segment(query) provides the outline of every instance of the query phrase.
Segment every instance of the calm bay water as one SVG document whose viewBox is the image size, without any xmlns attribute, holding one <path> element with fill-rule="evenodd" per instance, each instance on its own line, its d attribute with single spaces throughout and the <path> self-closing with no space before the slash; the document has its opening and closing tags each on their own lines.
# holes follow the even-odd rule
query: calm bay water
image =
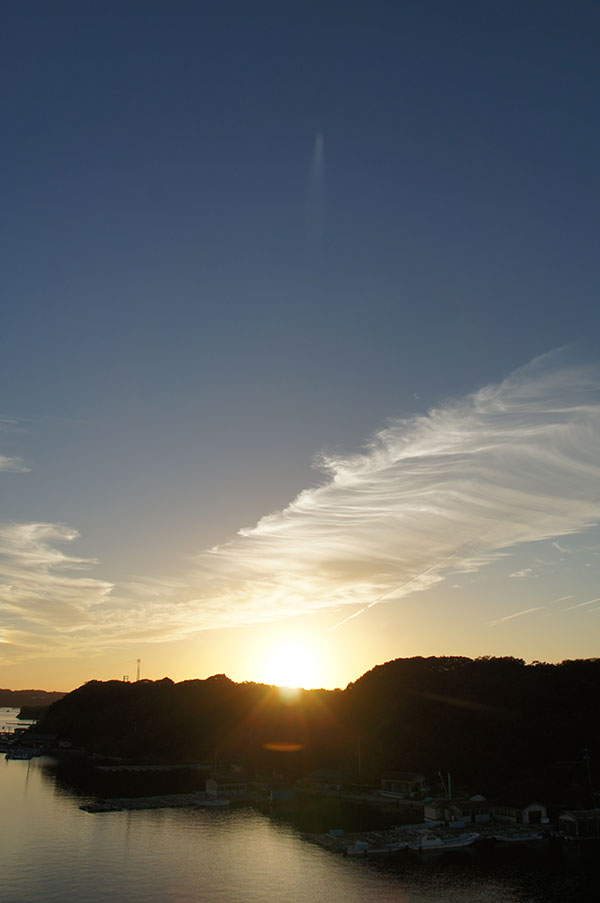
<svg viewBox="0 0 600 903">
<path fill-rule="evenodd" d="M 13 733 L 15 729 L 29 726 L 34 722 L 30 720 L 22 720 L 17 717 L 20 710 L 18 708 L 6 707 L 0 707 L 0 732 L 7 733 Z"/>
<path fill-rule="evenodd" d="M 0 790 L 2 829 L 0 844 L 0 902 L 5 903 L 100 903 L 108 900 L 135 903 L 270 903 L 301 901 L 308 903 L 447 903 L 525 903 L 591 901 L 599 872 L 591 854 L 561 850 L 558 856 L 545 848 L 538 850 L 466 851 L 425 858 L 407 853 L 381 864 L 349 860 L 327 852 L 305 841 L 293 824 L 247 808 L 219 811 L 185 809 L 89 814 L 78 809 L 83 799 L 57 779 L 50 759 L 2 760 L 0 764 Z"/>
</svg>

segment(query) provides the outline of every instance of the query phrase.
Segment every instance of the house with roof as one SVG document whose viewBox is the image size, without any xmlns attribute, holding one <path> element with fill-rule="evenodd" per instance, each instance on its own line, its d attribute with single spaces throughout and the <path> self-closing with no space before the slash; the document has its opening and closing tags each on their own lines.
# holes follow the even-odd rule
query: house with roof
<svg viewBox="0 0 600 903">
<path fill-rule="evenodd" d="M 424 821 L 429 822 L 443 822 L 451 824 L 484 823 L 489 822 L 491 815 L 489 802 L 484 796 L 476 795 L 468 798 L 464 797 L 453 799 L 427 799 L 424 804 Z"/>
<path fill-rule="evenodd" d="M 491 808 L 491 813 L 495 819 L 508 823 L 528 825 L 537 825 L 549 823 L 546 806 L 537 802 L 531 802 L 526 804 L 516 801 L 495 803 Z"/>
</svg>

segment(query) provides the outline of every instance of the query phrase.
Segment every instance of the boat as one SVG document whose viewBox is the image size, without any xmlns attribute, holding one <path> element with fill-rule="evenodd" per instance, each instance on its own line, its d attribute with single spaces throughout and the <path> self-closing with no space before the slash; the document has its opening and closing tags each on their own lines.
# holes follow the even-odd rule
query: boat
<svg viewBox="0 0 600 903">
<path fill-rule="evenodd" d="M 389 855 L 397 853 L 407 849 L 409 843 L 405 842 L 393 842 L 377 848 L 371 848 L 367 851 L 367 855 L 371 856 L 375 855 Z"/>
<path fill-rule="evenodd" d="M 418 852 L 439 851 L 461 849 L 472 845 L 481 836 L 476 833 L 469 833 L 467 834 L 462 834 L 456 837 L 442 838 L 435 835 L 425 834 L 417 840 L 408 843 L 408 849 Z"/>
<path fill-rule="evenodd" d="M 354 845 L 353 845 L 345 849 L 345 854 L 349 856 L 366 856 L 369 850 L 369 844 L 365 841 L 361 841 L 357 840 Z"/>
<path fill-rule="evenodd" d="M 199 807 L 214 808 L 222 808 L 230 805 L 230 798 L 212 796 L 207 794 L 197 795 L 194 801 L 194 804 Z"/>
<path fill-rule="evenodd" d="M 10 759 L 21 760 L 27 760 L 40 755 L 40 750 L 33 748 L 18 748 L 20 747 L 9 750 L 5 755 L 5 759 L 10 760 Z"/>
<path fill-rule="evenodd" d="M 538 832 L 515 832 L 513 833 L 497 833 L 493 834 L 494 840 L 505 843 L 515 843 L 533 841 L 538 841 L 543 839 L 543 835 Z"/>
</svg>

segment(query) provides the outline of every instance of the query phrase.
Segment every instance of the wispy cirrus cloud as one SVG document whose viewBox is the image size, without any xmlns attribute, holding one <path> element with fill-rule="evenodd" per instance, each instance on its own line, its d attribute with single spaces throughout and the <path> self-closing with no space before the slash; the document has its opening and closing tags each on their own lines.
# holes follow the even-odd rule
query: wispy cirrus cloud
<svg viewBox="0 0 600 903">
<path fill-rule="evenodd" d="M 168 596 L 192 615 L 193 622 L 200 628 L 264 620 L 350 605 L 361 609 L 433 586 L 452 571 L 474 571 L 505 554 L 510 547 L 583 531 L 600 514 L 600 372 L 596 366 L 569 366 L 558 352 L 543 357 L 510 375 L 506 380 L 417 417 L 391 421 L 357 454 L 346 456 L 322 454 L 316 463 L 323 476 L 322 483 L 301 493 L 284 510 L 268 515 L 231 541 L 199 555 L 195 572 L 188 574 L 185 587 L 168 587 Z"/>
<path fill-rule="evenodd" d="M 242 529 L 231 541 L 199 554 L 185 574 L 166 580 L 138 579 L 111 589 L 110 583 L 76 573 L 92 563 L 55 553 L 54 544 L 75 538 L 67 529 L 38 524 L 32 532 L 12 530 L 1 554 L 5 566 L 14 569 L 10 580 L 19 596 L 17 610 L 24 622 L 48 632 L 73 619 L 68 642 L 103 642 L 160 641 L 190 634 L 194 630 L 241 625 L 330 609 L 353 615 L 380 602 L 400 598 L 443 581 L 450 573 L 475 571 L 510 552 L 511 547 L 581 532 L 600 517 L 600 371 L 597 366 L 568 365 L 560 352 L 539 358 L 502 381 L 416 417 L 392 420 L 355 455 L 322 454 L 315 463 L 322 476 L 319 484 L 300 493 L 288 506 L 261 519 L 255 526 Z M 498 619 L 497 623 L 538 609 L 529 609 Z M 58 603 L 59 618 L 51 613 Z"/>
<path fill-rule="evenodd" d="M 95 560 L 75 557 L 65 553 L 57 546 L 75 541 L 79 533 L 63 525 L 44 523 L 0 524 L 0 607 L 3 645 L 17 647 L 22 651 L 48 649 L 68 646 L 72 635 L 90 626 L 93 608 L 108 597 L 112 588 L 111 584 L 83 573 L 97 564 Z"/>
<path fill-rule="evenodd" d="M 21 457 L 17 456 L 7 456 L 0 453 L 0 472 L 26 473 L 30 471 L 30 467 L 27 466 Z M 23 432 L 20 421 L 15 418 L 5 417 L 0 417 L 0 433 L 10 434 Z"/>
<path fill-rule="evenodd" d="M 9 457 L 0 455 L 0 471 L 5 471 L 19 473 L 29 472 L 31 470 L 20 457 Z"/>
<path fill-rule="evenodd" d="M 523 578 L 531 576 L 533 573 L 533 568 L 525 568 L 518 571 L 514 572 L 509 575 L 510 578 Z"/>
</svg>

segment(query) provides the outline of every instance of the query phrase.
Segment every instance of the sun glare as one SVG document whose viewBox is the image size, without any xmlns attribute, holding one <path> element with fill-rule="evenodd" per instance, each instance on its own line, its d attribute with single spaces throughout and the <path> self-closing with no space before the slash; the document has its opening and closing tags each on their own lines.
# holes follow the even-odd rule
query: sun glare
<svg viewBox="0 0 600 903">
<path fill-rule="evenodd" d="M 304 688 L 308 689 L 316 686 L 318 678 L 318 663 L 314 652 L 306 642 L 286 640 L 275 644 L 267 655 L 264 670 L 264 680 L 268 683 L 287 688 Z"/>
</svg>

